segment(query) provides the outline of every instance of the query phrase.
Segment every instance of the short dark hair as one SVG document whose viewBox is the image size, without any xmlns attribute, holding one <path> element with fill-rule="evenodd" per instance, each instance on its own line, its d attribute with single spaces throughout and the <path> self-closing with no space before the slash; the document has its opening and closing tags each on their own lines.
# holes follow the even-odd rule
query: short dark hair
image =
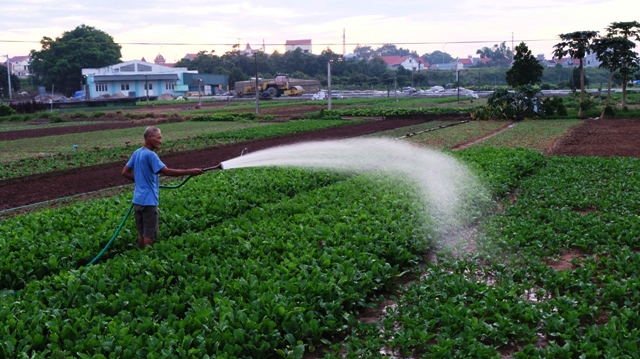
<svg viewBox="0 0 640 359">
<path fill-rule="evenodd" d="M 160 129 L 154 126 L 150 126 L 146 128 L 143 135 L 144 139 L 146 140 L 148 136 L 156 133 L 160 131 Z"/>
</svg>

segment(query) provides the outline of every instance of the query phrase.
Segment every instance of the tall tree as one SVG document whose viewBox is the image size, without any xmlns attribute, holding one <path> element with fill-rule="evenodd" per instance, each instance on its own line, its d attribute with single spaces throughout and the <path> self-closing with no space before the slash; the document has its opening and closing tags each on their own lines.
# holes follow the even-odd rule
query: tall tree
<svg viewBox="0 0 640 359">
<path fill-rule="evenodd" d="M 524 42 L 521 42 L 515 49 L 516 51 L 512 67 L 506 72 L 506 82 L 512 87 L 518 87 L 522 86 L 533 85 L 540 82 L 544 69 L 533 55 Z"/>
<path fill-rule="evenodd" d="M 622 107 L 626 106 L 626 93 L 628 80 L 633 73 L 639 69 L 640 65 L 638 59 L 638 54 L 634 51 L 635 45 L 629 38 L 635 39 L 635 41 L 640 41 L 640 23 L 636 21 L 629 22 L 613 22 L 607 29 L 607 38 L 613 38 L 618 37 L 625 40 L 620 40 L 614 43 L 618 48 L 620 57 L 618 58 L 620 75 L 622 76 L 622 87 L 623 91 L 622 96 Z"/>
<path fill-rule="evenodd" d="M 374 51 L 371 46 L 363 46 L 357 45 L 354 50 L 353 53 L 358 57 L 364 59 L 370 59 L 373 55 Z"/>
<path fill-rule="evenodd" d="M 512 50 L 506 46 L 506 42 L 502 42 L 501 44 L 494 44 L 492 48 L 484 47 L 476 51 L 476 54 L 480 55 L 481 58 L 490 58 L 493 65 L 496 66 L 508 66 L 513 56 Z"/>
<path fill-rule="evenodd" d="M 223 61 L 219 56 L 213 54 L 213 50 L 209 53 L 206 51 L 199 51 L 196 56 L 193 60 L 186 58 L 180 60 L 174 64 L 174 67 L 185 67 L 191 70 L 196 70 L 200 73 L 214 73 L 215 69 L 221 66 Z"/>
<path fill-rule="evenodd" d="M 579 60 L 581 94 L 580 99 L 581 105 L 584 100 L 585 91 L 583 59 L 591 49 L 592 43 L 598 36 L 598 31 L 576 31 L 576 32 L 561 34 L 558 35 L 562 41 L 554 46 L 553 55 L 558 58 L 562 58 L 568 54 L 573 59 Z M 582 105 L 580 107 L 578 116 L 582 118 L 583 112 Z"/>
<path fill-rule="evenodd" d="M 609 69 L 608 90 L 606 105 L 610 105 L 612 79 L 614 72 L 619 70 L 623 78 L 623 106 L 626 106 L 626 85 L 627 79 L 634 71 L 638 70 L 640 60 L 637 53 L 632 50 L 636 47 L 634 42 L 624 37 L 608 37 L 597 39 L 593 44 L 593 49 L 601 63 L 599 67 Z M 605 116 L 606 108 L 601 117 Z"/>
<path fill-rule="evenodd" d="M 453 61 L 454 59 L 450 54 L 437 50 L 436 51 L 422 55 L 422 59 L 430 64 L 440 64 L 449 63 Z"/>
<path fill-rule="evenodd" d="M 42 83 L 54 85 L 68 96 L 81 87 L 83 80 L 81 72 L 82 68 L 98 68 L 112 65 L 121 62 L 121 46 L 115 43 L 112 37 L 106 33 L 93 27 L 82 24 L 73 30 L 65 32 L 54 40 L 45 36 L 40 42 L 42 47 L 41 51 L 32 50 L 30 54 L 32 59 L 31 66 L 32 73 Z"/>
</svg>

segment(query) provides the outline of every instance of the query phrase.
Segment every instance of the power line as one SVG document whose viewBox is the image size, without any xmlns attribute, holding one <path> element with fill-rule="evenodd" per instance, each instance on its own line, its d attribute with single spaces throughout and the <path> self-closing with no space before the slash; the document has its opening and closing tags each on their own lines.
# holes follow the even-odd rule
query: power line
<svg viewBox="0 0 640 359">
<path fill-rule="evenodd" d="M 476 40 L 454 41 L 437 41 L 433 42 L 429 41 L 423 42 L 366 42 L 365 45 L 380 45 L 380 46 L 388 44 L 399 45 L 433 45 L 456 44 L 496 43 L 509 41 L 509 39 L 505 40 Z M 121 45 L 139 45 L 162 46 L 237 46 L 237 43 L 198 43 L 176 42 L 113 42 L 114 44 Z M 10 40 L 0 39 L 0 43 L 40 43 L 40 41 L 26 40 Z M 90 43 L 94 44 L 99 43 L 107 43 L 111 44 L 111 42 L 90 41 L 65 41 L 66 43 L 73 44 L 81 44 Z M 532 42 L 555 41 L 558 39 L 524 39 L 516 41 L 523 42 Z M 342 43 L 315 43 L 314 46 L 339 46 L 344 44 Z M 262 43 L 266 46 L 284 46 L 284 43 Z M 364 44 L 359 42 L 357 43 L 345 43 L 344 45 L 355 46 Z M 58 42 L 56 39 L 54 42 Z"/>
</svg>

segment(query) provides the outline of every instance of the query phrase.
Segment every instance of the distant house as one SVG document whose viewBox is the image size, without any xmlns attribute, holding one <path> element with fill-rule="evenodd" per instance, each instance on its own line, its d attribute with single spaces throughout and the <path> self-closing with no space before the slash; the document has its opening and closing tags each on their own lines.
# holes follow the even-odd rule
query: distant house
<svg viewBox="0 0 640 359">
<path fill-rule="evenodd" d="M 560 59 L 554 58 L 553 60 L 556 64 L 560 64 L 563 67 L 572 67 L 579 66 L 579 61 L 574 59 L 568 58 L 558 58 Z"/>
<path fill-rule="evenodd" d="M 166 63 L 166 61 L 164 57 L 159 53 L 154 60 L 154 63 L 158 65 L 169 67 L 173 67 L 175 65 L 172 63 Z"/>
<path fill-rule="evenodd" d="M 556 64 L 557 63 L 553 60 L 549 60 L 545 59 L 545 55 L 543 54 L 538 54 L 536 58 L 536 59 L 540 65 L 541 65 L 544 67 L 554 67 Z"/>
<path fill-rule="evenodd" d="M 286 40 L 285 47 L 285 52 L 291 51 L 295 51 L 298 47 L 301 49 L 303 53 L 312 53 L 312 43 L 311 39 L 304 39 L 300 40 Z"/>
<path fill-rule="evenodd" d="M 165 94 L 171 94 L 175 96 L 182 96 L 191 91 L 197 91 L 200 86 L 206 91 L 207 87 L 212 94 L 219 92 L 225 92 L 229 90 L 228 81 L 228 75 L 200 74 L 196 71 L 180 67 L 170 67 L 165 64 L 150 63 L 140 60 L 134 60 L 100 68 L 90 68 L 82 69 L 82 74 L 86 79 L 88 94 L 89 98 L 110 97 L 153 97 Z"/>
<path fill-rule="evenodd" d="M 401 66 L 406 69 L 410 71 L 419 71 L 429 67 L 428 63 L 426 63 L 420 58 L 415 58 L 411 56 L 381 56 L 387 65 L 388 69 L 396 69 Z"/>
<path fill-rule="evenodd" d="M 467 57 L 469 58 L 464 58 L 458 59 L 458 64 L 459 64 L 461 69 L 464 69 L 476 66 L 471 57 Z"/>
<path fill-rule="evenodd" d="M 483 58 L 473 57 L 472 59 L 474 66 L 478 66 L 480 64 L 486 65 L 492 62 L 492 59 L 490 58 Z"/>
<path fill-rule="evenodd" d="M 195 53 L 190 53 L 186 54 L 183 58 L 183 59 L 194 60 L 198 55 L 197 53 L 193 54 Z"/>
<path fill-rule="evenodd" d="M 247 44 L 244 51 L 245 56 L 254 56 L 252 55 L 259 52 L 259 50 L 253 50 L 249 44 L 248 42 Z"/>
<path fill-rule="evenodd" d="M 30 74 L 30 70 L 31 56 L 15 56 L 9 59 L 10 67 L 11 69 L 11 73 L 21 78 L 27 78 Z"/>
<path fill-rule="evenodd" d="M 596 54 L 594 52 L 590 52 L 584 57 L 583 62 L 583 66 L 588 67 L 599 67 L 602 62 L 598 59 Z"/>
</svg>

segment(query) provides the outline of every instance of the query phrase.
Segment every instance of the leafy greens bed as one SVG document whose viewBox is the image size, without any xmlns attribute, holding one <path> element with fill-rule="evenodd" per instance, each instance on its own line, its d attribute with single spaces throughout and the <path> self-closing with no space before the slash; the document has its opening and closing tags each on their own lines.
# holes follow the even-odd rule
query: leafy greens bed
<svg viewBox="0 0 640 359">
<path fill-rule="evenodd" d="M 439 358 L 499 358 L 507 356 L 518 358 L 637 358 L 640 339 L 640 255 L 638 214 L 640 177 L 637 159 L 619 158 L 552 157 L 544 160 L 525 178 L 519 178 L 516 202 L 481 224 L 485 234 L 477 242 L 481 252 L 460 257 L 440 255 L 437 264 L 428 263 L 422 271 L 419 280 L 400 291 L 396 302 L 378 324 L 355 323 L 349 337 L 332 348 L 359 357 L 382 357 L 384 352 L 399 356 Z M 487 158 L 484 149 L 461 154 L 468 160 Z M 491 149 L 493 153 L 514 154 L 520 151 Z M 525 160 L 520 168 L 525 169 L 532 163 Z M 326 358 L 342 357 L 337 354 L 327 354 Z M 477 165 L 486 169 L 488 161 Z"/>
<path fill-rule="evenodd" d="M 460 254 L 439 253 L 437 263 L 420 263 L 437 233 L 414 189 L 393 177 L 352 175 L 284 169 L 246 169 L 199 177 L 181 190 L 163 193 L 163 227 L 167 236 L 148 251 L 128 250 L 123 238 L 101 264 L 76 269 L 99 244 L 97 238 L 63 238 L 72 218 L 84 229 L 86 237 L 116 224 L 110 212 L 127 204 L 127 195 L 3 221 L 2 233 L 16 236 L 0 245 L 18 252 L 9 262 L 3 258 L 3 290 L 0 294 L 0 357 L 127 357 L 301 357 L 323 345 L 325 358 L 403 356 L 439 358 L 519 358 L 636 357 L 640 340 L 640 259 L 638 237 L 637 160 L 616 158 L 547 158 L 534 151 L 520 149 L 474 148 L 453 153 L 476 171 L 497 200 L 503 200 L 503 209 L 479 223 L 478 253 Z M 358 323 L 357 314 L 393 286 L 397 277 L 415 269 L 416 281 L 400 289 L 394 304 L 386 308 L 379 323 Z M 60 264 L 46 273 L 51 256 Z M 554 265 L 571 252 L 563 268 Z M 65 248 L 75 241 L 82 244 L 72 251 Z M 101 229 L 91 223 L 112 221 Z M 133 240 L 131 224 L 125 237 Z M 22 265 L 22 272 L 7 270 Z"/>
</svg>

